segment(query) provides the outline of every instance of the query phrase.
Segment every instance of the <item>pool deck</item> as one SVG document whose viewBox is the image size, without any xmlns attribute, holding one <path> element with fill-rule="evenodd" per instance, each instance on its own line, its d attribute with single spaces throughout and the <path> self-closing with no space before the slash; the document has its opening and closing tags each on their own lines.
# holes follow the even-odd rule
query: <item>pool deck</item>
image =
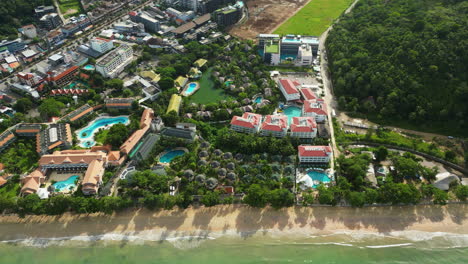
<svg viewBox="0 0 468 264">
<path fill-rule="evenodd" d="M 297 173 L 296 179 L 296 183 L 301 183 L 306 182 L 312 180 L 308 174 L 307 175 L 308 171 L 319 171 L 312 168 L 307 168 L 309 169 L 302 170 Z M 334 173 L 330 169 L 326 169 L 326 170 L 320 172 L 327 174 L 330 179 L 330 182 L 328 183 L 323 183 L 327 186 L 331 186 L 329 185 L 335 184 L 335 180 L 333 175 Z M 315 188 L 312 186 L 305 186 L 304 184 L 305 187 L 310 188 Z M 312 182 L 314 185 L 313 181 Z"/>
<path fill-rule="evenodd" d="M 45 183 L 45 188 L 47 189 L 51 184 L 52 186 L 52 181 L 58 182 L 67 180 L 69 177 L 77 175 L 78 177 L 79 175 L 79 183 L 82 181 L 83 177 L 84 176 L 83 171 L 79 171 L 71 173 L 58 173 L 57 171 L 53 171 L 50 175 Z M 70 191 L 71 190 L 60 192 L 56 192 L 59 193 L 73 193 L 77 189 L 79 184 L 78 184 L 77 184 L 74 189 Z"/>
<path fill-rule="evenodd" d="M 125 117 L 129 120 L 125 123 L 126 126 L 130 124 L 130 118 L 128 115 L 112 116 L 104 115 L 106 116 L 100 115 L 100 116 L 91 121 L 85 126 L 76 131 L 75 130 L 76 137 L 77 135 L 78 144 L 79 146 L 85 148 L 89 148 L 95 145 L 96 145 L 96 141 L 94 139 L 95 134 L 101 129 L 110 129 L 110 126 L 111 128 L 113 124 L 102 127 L 95 130 L 94 131 L 91 136 L 85 139 L 80 138 L 81 131 L 85 130 L 87 127 L 91 126 L 92 123 L 97 121 L 101 119 L 112 118 Z M 94 144 L 90 146 L 84 146 L 83 144 L 88 141 L 90 141 L 90 140 L 94 141 Z"/>
<path fill-rule="evenodd" d="M 157 163 L 162 165 L 165 166 L 169 166 L 170 163 L 161 162 L 159 161 L 161 157 L 168 153 L 169 152 L 178 150 L 182 150 L 186 153 L 190 152 L 189 151 L 187 148 L 181 147 L 177 147 L 166 151 L 164 151 L 158 155 L 157 159 L 158 161 Z"/>
<path fill-rule="evenodd" d="M 197 82 L 190 82 L 186 84 L 184 88 L 184 89 L 179 93 L 183 96 L 187 97 L 192 95 L 197 92 L 200 88 L 200 84 Z M 187 91 L 189 87 L 189 86 L 191 83 L 195 83 L 196 85 L 196 86 L 193 92 L 188 94 Z"/>
</svg>

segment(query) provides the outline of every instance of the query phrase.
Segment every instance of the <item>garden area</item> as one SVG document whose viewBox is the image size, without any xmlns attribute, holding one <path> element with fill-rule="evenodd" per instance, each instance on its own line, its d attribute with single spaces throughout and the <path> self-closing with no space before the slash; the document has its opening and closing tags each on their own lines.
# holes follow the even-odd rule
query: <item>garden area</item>
<svg viewBox="0 0 468 264">
<path fill-rule="evenodd" d="M 84 12 L 81 5 L 80 0 L 58 0 L 60 11 L 65 18 L 67 18 Z"/>
<path fill-rule="evenodd" d="M 204 72 L 201 77 L 199 81 L 200 89 L 194 94 L 190 97 L 190 101 L 201 104 L 206 104 L 228 99 L 228 95 L 225 94 L 224 90 L 216 87 L 214 82 L 211 76 L 213 70 L 214 69 L 210 68 Z"/>
<path fill-rule="evenodd" d="M 289 19 L 273 32 L 276 34 L 280 34 L 284 35 L 288 34 L 320 36 L 333 22 L 337 18 L 349 7 L 353 0 L 314 0 L 311 1 L 292 17 Z"/>
</svg>

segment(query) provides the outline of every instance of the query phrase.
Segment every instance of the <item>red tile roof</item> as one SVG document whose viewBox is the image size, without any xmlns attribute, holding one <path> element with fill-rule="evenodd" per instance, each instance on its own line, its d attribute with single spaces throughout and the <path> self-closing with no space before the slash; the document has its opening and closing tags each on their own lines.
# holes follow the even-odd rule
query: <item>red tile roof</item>
<svg viewBox="0 0 468 264">
<path fill-rule="evenodd" d="M 311 88 L 303 88 L 301 89 L 300 90 L 300 91 L 305 100 L 310 100 L 317 99 L 318 97 L 315 93 Z"/>
<path fill-rule="evenodd" d="M 293 117 L 292 119 L 292 123 L 290 127 L 291 132 L 313 132 L 317 129 L 317 125 L 313 117 Z"/>
<path fill-rule="evenodd" d="M 304 103 L 304 112 L 308 113 L 312 113 L 312 112 L 318 115 L 327 115 L 327 106 L 323 99 L 317 99 L 315 100 L 306 100 Z"/>
<path fill-rule="evenodd" d="M 300 145 L 298 148 L 299 156 L 308 157 L 325 157 L 330 155 L 332 151 L 330 146 L 309 146 Z"/>
<path fill-rule="evenodd" d="M 299 92 L 296 86 L 300 85 L 299 84 L 299 83 L 291 81 L 292 80 L 286 79 L 280 79 L 279 81 L 281 85 L 288 94 L 292 94 L 299 93 Z"/>
<path fill-rule="evenodd" d="M 262 116 L 258 114 L 251 113 L 245 112 L 242 117 L 236 116 L 233 117 L 230 124 L 244 127 L 253 128 L 261 123 Z"/>
<path fill-rule="evenodd" d="M 60 74 L 49 78 L 49 81 L 56 81 L 62 78 L 70 73 L 71 73 L 78 70 L 78 67 L 77 66 L 73 66 L 64 71 L 60 73 Z"/>
<path fill-rule="evenodd" d="M 264 122 L 263 123 L 261 128 L 262 130 L 277 131 L 282 131 L 286 128 L 288 127 L 287 118 L 287 116 L 283 115 L 267 115 Z"/>
</svg>

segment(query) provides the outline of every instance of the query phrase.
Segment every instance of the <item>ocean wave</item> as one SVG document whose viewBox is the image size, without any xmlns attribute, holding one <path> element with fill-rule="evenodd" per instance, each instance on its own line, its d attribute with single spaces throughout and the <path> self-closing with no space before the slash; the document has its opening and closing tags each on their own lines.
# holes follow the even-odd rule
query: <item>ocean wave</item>
<svg viewBox="0 0 468 264">
<path fill-rule="evenodd" d="M 368 246 L 364 246 L 367 248 L 382 248 L 397 247 L 401 247 L 413 245 L 413 243 L 402 243 L 400 244 L 394 244 L 384 245 Z"/>
</svg>

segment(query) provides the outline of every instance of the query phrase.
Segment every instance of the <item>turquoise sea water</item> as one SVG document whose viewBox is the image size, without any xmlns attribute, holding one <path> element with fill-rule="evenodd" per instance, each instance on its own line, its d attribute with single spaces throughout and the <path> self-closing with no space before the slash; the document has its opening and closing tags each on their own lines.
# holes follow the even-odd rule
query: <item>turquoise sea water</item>
<svg viewBox="0 0 468 264">
<path fill-rule="evenodd" d="M 80 177 L 77 175 L 73 175 L 66 180 L 64 181 L 59 181 L 53 184 L 54 187 L 56 192 L 60 192 L 66 189 L 68 189 L 76 187 L 75 180 Z"/>
<path fill-rule="evenodd" d="M 418 241 L 414 239 L 404 239 L 376 236 L 365 237 L 342 235 L 336 235 L 302 238 L 287 238 L 258 235 L 251 237 L 247 234 L 239 237 L 227 237 L 213 238 L 209 236 L 197 237 L 184 237 L 159 241 L 145 241 L 132 238 L 124 239 L 112 236 L 89 239 L 82 238 L 75 240 L 69 238 L 61 240 L 44 240 L 40 239 L 0 243 L 0 263 L 31 264 L 57 264 L 62 263 L 79 264 L 98 263 L 103 264 L 136 263 L 140 264 L 153 263 L 163 264 L 167 263 L 176 264 L 208 264 L 221 263 L 225 264 L 238 263 L 244 264 L 257 263 L 319 263 L 323 264 L 334 263 L 357 264 L 372 263 L 376 264 L 405 263 L 417 264 L 468 263 L 468 251 L 467 236 L 463 236 L 464 242 L 456 241 L 462 239 L 454 237 L 448 240 L 445 236 L 438 236 Z"/>
<path fill-rule="evenodd" d="M 93 121 L 92 123 L 85 127 L 77 131 L 77 136 L 81 143 L 80 146 L 83 147 L 89 147 L 94 146 L 95 143 L 94 138 L 94 134 L 101 128 L 111 125 L 118 124 L 118 123 L 127 124 L 129 123 L 129 119 L 128 116 L 119 116 L 115 117 L 105 117 L 99 118 Z"/>
<path fill-rule="evenodd" d="M 170 163 L 175 157 L 180 156 L 185 154 L 185 151 L 181 150 L 172 150 L 174 151 L 170 151 L 161 156 L 159 160 L 163 163 Z"/>
<path fill-rule="evenodd" d="M 295 117 L 300 117 L 302 112 L 301 108 L 294 106 L 290 106 L 286 108 L 285 108 L 283 112 L 284 114 L 288 116 L 288 123 L 290 124 L 292 122 L 292 118 Z"/>
</svg>

